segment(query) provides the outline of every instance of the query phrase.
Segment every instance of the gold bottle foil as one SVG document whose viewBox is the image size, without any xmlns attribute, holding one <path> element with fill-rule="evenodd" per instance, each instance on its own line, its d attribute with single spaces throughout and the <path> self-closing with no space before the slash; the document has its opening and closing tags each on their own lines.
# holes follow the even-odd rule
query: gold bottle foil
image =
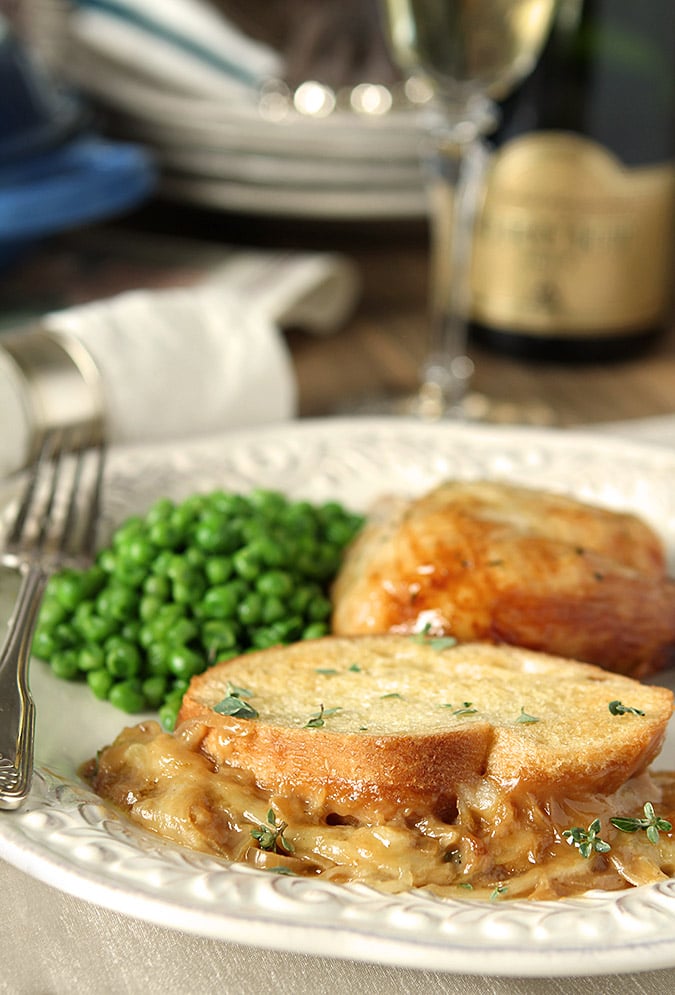
<svg viewBox="0 0 675 995">
<path fill-rule="evenodd" d="M 675 207 L 675 165 L 628 168 L 599 144 L 571 133 L 551 132 L 524 136 L 503 147 L 492 164 L 475 237 L 472 277 L 472 318 L 481 324 L 537 336 L 615 336 L 656 327 L 663 319 L 671 300 Z"/>
</svg>

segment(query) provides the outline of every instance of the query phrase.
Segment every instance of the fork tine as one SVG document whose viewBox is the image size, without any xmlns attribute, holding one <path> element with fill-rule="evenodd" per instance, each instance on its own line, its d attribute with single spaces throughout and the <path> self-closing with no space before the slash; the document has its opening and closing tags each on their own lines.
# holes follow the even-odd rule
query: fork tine
<svg viewBox="0 0 675 995">
<path fill-rule="evenodd" d="M 77 553 L 92 558 L 95 552 L 96 536 L 101 503 L 103 478 L 105 462 L 105 446 L 98 436 L 91 438 L 76 429 L 68 439 L 68 448 L 75 452 L 75 466 L 72 477 L 69 499 L 59 543 L 59 552 L 67 553 L 77 525 L 81 523 L 80 539 L 77 545 Z M 78 520 L 78 499 L 88 457 L 94 459 L 93 480 L 89 489 L 88 499 L 82 513 L 83 517 Z"/>
<path fill-rule="evenodd" d="M 37 459 L 32 466 L 20 503 L 11 528 L 7 535 L 7 544 L 10 548 L 18 543 L 23 533 L 33 505 L 38 481 L 43 471 L 44 466 L 51 457 L 56 448 L 58 433 L 54 430 L 46 432 L 41 444 Z"/>
<path fill-rule="evenodd" d="M 86 556 L 93 557 L 96 551 L 97 531 L 101 510 L 104 474 L 106 457 L 107 453 L 105 443 L 97 438 L 91 448 L 96 458 L 96 465 L 93 489 L 84 526 L 82 546 L 82 551 Z"/>
<path fill-rule="evenodd" d="M 41 515 L 40 526 L 36 542 L 35 551 L 39 552 L 43 550 L 51 531 L 57 495 L 63 468 L 63 457 L 64 453 L 63 438 L 64 433 L 54 432 L 53 452 L 49 466 L 50 483 L 45 505 Z"/>
</svg>

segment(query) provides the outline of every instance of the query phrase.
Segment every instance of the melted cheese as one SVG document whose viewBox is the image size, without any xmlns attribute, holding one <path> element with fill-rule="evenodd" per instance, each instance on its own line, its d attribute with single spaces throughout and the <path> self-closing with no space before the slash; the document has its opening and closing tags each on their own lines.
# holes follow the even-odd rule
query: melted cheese
<svg viewBox="0 0 675 995">
<path fill-rule="evenodd" d="M 129 727 L 83 771 L 96 792 L 127 814 L 134 823 L 179 844 L 236 861 L 243 861 L 268 869 L 283 867 L 302 875 L 318 875 L 338 882 L 359 881 L 391 893 L 423 886 L 442 896 L 459 895 L 548 898 L 580 893 L 593 887 L 614 890 L 655 881 L 675 874 L 675 841 L 672 833 L 661 833 L 657 844 L 649 843 L 644 832 L 625 834 L 611 827 L 611 816 L 641 816 L 645 800 L 658 805 L 658 814 L 675 824 L 675 775 L 642 775 L 626 783 L 613 796 L 576 799 L 562 797 L 539 799 L 517 788 L 508 792 L 487 778 L 458 788 L 457 810 L 440 817 L 404 810 L 386 821 L 370 808 L 366 822 L 354 817 L 341 818 L 331 811 L 330 798 L 274 795 L 262 790 L 248 771 L 233 767 L 217 767 L 201 747 L 206 728 L 198 722 L 186 723 L 173 734 L 164 733 L 156 722 Z M 601 837 L 611 845 L 609 853 L 593 853 L 587 860 L 562 836 L 565 828 L 588 825 L 598 817 L 601 821 Z M 271 808 L 278 823 L 286 823 L 283 835 L 293 850 L 289 853 L 262 849 L 251 832 L 265 826 Z"/>
</svg>

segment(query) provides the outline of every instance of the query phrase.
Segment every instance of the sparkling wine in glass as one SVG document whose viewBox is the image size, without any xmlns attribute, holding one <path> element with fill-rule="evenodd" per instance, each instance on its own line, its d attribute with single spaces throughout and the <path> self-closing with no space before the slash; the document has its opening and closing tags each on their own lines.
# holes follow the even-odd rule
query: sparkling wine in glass
<svg viewBox="0 0 675 995">
<path fill-rule="evenodd" d="M 489 158 L 484 136 L 497 124 L 496 100 L 501 99 L 532 71 L 550 28 L 557 0 L 384 0 L 385 24 L 393 56 L 404 73 L 421 75 L 430 83 L 434 95 L 427 109 L 425 163 L 428 187 L 432 247 L 429 332 L 429 342 L 420 373 L 420 388 L 414 397 L 392 407 L 430 418 L 466 414 L 467 389 L 474 366 L 466 353 L 470 303 L 471 257 L 473 230 Z"/>
</svg>

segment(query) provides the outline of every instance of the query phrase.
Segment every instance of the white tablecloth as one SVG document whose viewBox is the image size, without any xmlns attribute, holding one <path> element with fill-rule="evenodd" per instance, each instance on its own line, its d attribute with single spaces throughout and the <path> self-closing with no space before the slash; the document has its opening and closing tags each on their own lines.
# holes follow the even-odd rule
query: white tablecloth
<svg viewBox="0 0 675 995">
<path fill-rule="evenodd" d="M 606 995 L 659 995 L 675 991 L 675 969 L 630 975 L 558 979 L 500 979 L 413 970 L 313 956 L 310 949 L 306 954 L 289 954 L 197 937 L 134 919 L 66 895 L 0 861 L 0 891 L 4 919 L 0 955 L 0 992 L 10 995 L 127 995 L 193 995 L 247 995 L 262 991 L 276 995 L 317 995 L 356 991 L 361 995 L 433 995 L 440 992 L 450 995 L 586 995 L 590 992 Z M 675 417 L 608 427 L 614 433 L 675 446 Z"/>
</svg>

